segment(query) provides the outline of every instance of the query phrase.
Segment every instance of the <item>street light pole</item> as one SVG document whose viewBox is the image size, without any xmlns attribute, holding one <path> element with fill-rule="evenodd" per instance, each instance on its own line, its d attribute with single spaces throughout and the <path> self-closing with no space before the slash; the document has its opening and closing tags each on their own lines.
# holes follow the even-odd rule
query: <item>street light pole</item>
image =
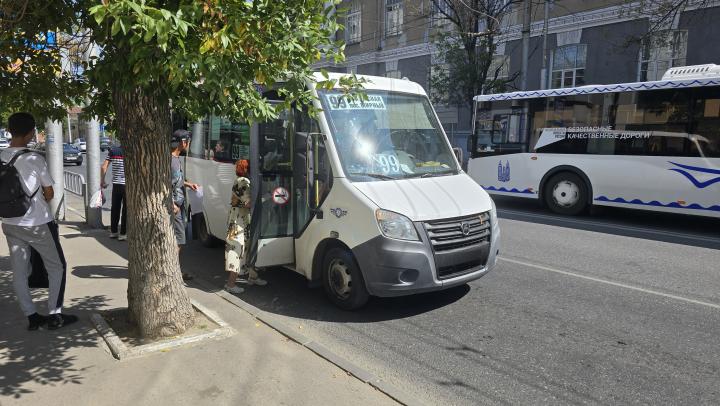
<svg viewBox="0 0 720 406">
<path fill-rule="evenodd" d="M 523 0 L 523 15 L 522 38 L 522 57 L 521 80 L 521 90 L 527 90 L 527 83 L 529 59 L 529 55 L 531 20 L 531 4 L 530 0 Z"/>
<path fill-rule="evenodd" d="M 549 13 L 550 0 L 544 0 L 544 14 L 543 37 L 543 54 L 541 74 L 541 89 L 548 89 L 548 78 L 547 69 L 548 65 L 547 44 L 548 27 Z"/>
<path fill-rule="evenodd" d="M 86 167 L 87 173 L 86 177 L 87 187 L 87 195 L 91 197 L 100 190 L 100 165 L 101 167 L 100 158 L 99 123 L 96 117 L 92 117 L 87 123 L 86 154 L 87 160 Z M 102 217 L 102 208 L 89 208 L 87 222 L 90 227 L 95 228 L 103 228 Z"/>
<path fill-rule="evenodd" d="M 45 152 L 45 156 L 50 174 L 53 180 L 53 186 L 54 196 L 49 203 L 54 220 L 65 220 L 64 184 L 63 146 L 62 122 L 54 121 L 48 119 L 45 124 L 46 133 L 45 142 L 46 147 Z"/>
</svg>

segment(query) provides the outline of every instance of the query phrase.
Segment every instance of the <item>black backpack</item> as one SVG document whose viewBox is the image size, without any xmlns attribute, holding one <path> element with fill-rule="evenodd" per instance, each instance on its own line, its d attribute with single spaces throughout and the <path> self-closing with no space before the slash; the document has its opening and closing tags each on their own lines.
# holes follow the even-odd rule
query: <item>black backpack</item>
<svg viewBox="0 0 720 406">
<path fill-rule="evenodd" d="M 32 151 L 25 149 L 18 153 L 7 163 L 0 161 L 0 218 L 6 218 L 21 217 L 27 213 L 32 203 L 32 199 L 39 189 L 35 191 L 32 195 L 27 195 L 23 186 L 24 181 L 14 165 L 16 160 L 22 155 Z"/>
</svg>

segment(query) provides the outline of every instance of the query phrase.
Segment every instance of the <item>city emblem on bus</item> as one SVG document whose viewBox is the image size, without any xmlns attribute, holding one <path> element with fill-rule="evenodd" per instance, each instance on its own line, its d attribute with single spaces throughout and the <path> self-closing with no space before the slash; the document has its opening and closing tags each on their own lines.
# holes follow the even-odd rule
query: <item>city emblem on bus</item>
<svg viewBox="0 0 720 406">
<path fill-rule="evenodd" d="M 510 168 L 509 161 L 506 161 L 506 162 L 505 166 L 502 165 L 502 161 L 499 161 L 498 166 L 498 181 L 503 182 L 509 182 L 511 178 L 510 173 Z"/>
<path fill-rule="evenodd" d="M 470 224 L 466 222 L 462 222 L 460 226 L 462 233 L 464 236 L 468 236 L 470 233 Z"/>
<path fill-rule="evenodd" d="M 330 212 L 338 218 L 340 218 L 346 215 L 347 215 L 347 210 L 345 210 L 341 208 L 332 208 L 331 207 Z"/>
</svg>

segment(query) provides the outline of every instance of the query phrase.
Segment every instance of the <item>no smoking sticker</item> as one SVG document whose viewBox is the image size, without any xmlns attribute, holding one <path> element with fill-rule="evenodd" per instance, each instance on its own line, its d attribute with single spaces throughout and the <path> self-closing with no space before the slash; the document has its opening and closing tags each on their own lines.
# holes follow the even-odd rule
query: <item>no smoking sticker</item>
<svg viewBox="0 0 720 406">
<path fill-rule="evenodd" d="M 272 199 L 275 204 L 280 205 L 286 205 L 289 199 L 289 195 L 288 190 L 282 187 L 278 187 L 273 190 L 272 195 Z"/>
</svg>

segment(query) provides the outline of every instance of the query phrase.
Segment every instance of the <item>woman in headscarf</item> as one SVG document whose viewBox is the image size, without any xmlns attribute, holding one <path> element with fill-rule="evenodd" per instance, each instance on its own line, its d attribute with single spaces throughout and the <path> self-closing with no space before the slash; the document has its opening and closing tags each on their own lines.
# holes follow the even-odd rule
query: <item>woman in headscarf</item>
<svg viewBox="0 0 720 406">
<path fill-rule="evenodd" d="M 228 279 L 225 286 L 226 291 L 237 294 L 242 293 L 244 289 L 236 285 L 238 276 L 248 273 L 247 284 L 262 286 L 267 285 L 266 281 L 259 278 L 254 268 L 246 265 L 250 246 L 250 209 L 251 199 L 249 173 L 249 164 L 247 160 L 237 160 L 235 167 L 237 178 L 232 187 L 231 204 L 228 220 L 228 229 L 226 238 L 225 259 L 225 267 L 228 274 Z"/>
</svg>

